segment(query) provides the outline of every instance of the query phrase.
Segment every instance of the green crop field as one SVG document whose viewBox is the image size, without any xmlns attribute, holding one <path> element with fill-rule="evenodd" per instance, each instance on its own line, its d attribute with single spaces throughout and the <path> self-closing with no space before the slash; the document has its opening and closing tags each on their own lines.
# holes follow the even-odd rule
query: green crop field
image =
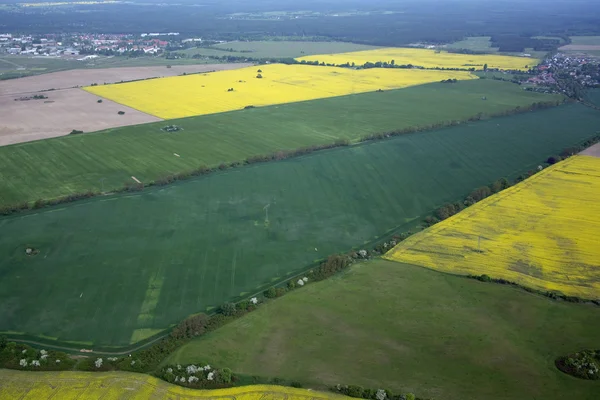
<svg viewBox="0 0 600 400">
<path fill-rule="evenodd" d="M 595 45 L 600 46 L 600 36 L 572 36 L 570 37 L 571 41 L 571 44 L 576 45 Z"/>
<path fill-rule="evenodd" d="M 476 399 L 497 400 L 530 399 L 561 399 L 596 400 L 600 391 L 600 381 L 582 381 L 559 372 L 554 366 L 554 358 L 584 348 L 596 348 L 600 339 L 600 320 L 598 307 L 554 302 L 517 289 L 465 279 L 404 264 L 376 260 L 356 265 L 341 275 L 298 290 L 178 349 L 164 363 L 181 364 L 207 360 L 218 365 L 226 365 L 240 373 L 263 376 L 277 376 L 316 387 L 350 384 L 360 385 L 366 388 L 389 388 L 396 393 L 414 392 L 419 397 L 452 400 Z"/>
<path fill-rule="evenodd" d="M 561 96 L 540 94 L 526 91 L 511 83 L 489 80 L 473 80 L 450 84 L 433 84 L 380 93 L 370 93 L 259 108 L 114 129 L 101 132 L 0 147 L 0 206 L 90 190 L 111 190 L 120 187 L 133 176 L 147 182 L 169 174 L 197 168 L 201 165 L 215 166 L 222 162 L 240 161 L 252 156 L 310 145 L 332 143 L 337 139 L 356 139 L 367 134 L 458 119 L 465 119 L 478 113 L 495 113 L 541 101 L 560 100 Z M 179 126 L 184 130 L 172 133 L 165 132 L 160 129 L 171 124 Z"/>
<path fill-rule="evenodd" d="M 600 89 L 591 89 L 586 92 L 586 93 L 585 97 L 587 101 L 589 101 L 598 107 L 600 107 Z"/>
<path fill-rule="evenodd" d="M 468 37 L 463 40 L 452 43 L 446 46 L 451 49 L 463 49 L 475 51 L 482 51 L 487 52 L 494 53 L 498 52 L 498 48 L 492 47 L 491 38 L 490 36 L 482 36 L 478 37 Z"/>
<path fill-rule="evenodd" d="M 205 56 L 230 56 L 260 58 L 293 58 L 310 55 L 339 53 L 375 49 L 379 47 L 366 45 L 343 42 L 281 41 L 262 41 L 242 42 L 233 42 L 221 43 L 208 48 L 191 48 L 184 51 L 189 57 L 198 54 Z"/>
<path fill-rule="evenodd" d="M 400 136 L 393 139 L 315 153 L 308 156 L 235 169 L 140 193 L 106 196 L 0 219 L 0 331 L 22 332 L 63 340 L 122 346 L 174 324 L 191 313 L 202 311 L 244 294 L 252 294 L 265 285 L 306 268 L 317 259 L 371 242 L 391 230 L 404 231 L 441 204 L 458 199 L 473 189 L 504 176 L 511 177 L 535 167 L 547 157 L 593 134 L 599 126 L 600 113 L 588 107 L 572 104 L 553 109 L 488 120 L 440 130 Z M 38 255 L 25 255 L 28 247 L 40 250 Z M 35 162 L 29 162 L 29 174 L 35 176 Z"/>
</svg>

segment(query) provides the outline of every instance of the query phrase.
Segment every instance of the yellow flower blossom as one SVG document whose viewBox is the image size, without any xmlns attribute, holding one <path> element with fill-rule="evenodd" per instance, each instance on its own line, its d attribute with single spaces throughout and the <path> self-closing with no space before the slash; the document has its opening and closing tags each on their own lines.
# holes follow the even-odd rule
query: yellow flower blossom
<svg viewBox="0 0 600 400">
<path fill-rule="evenodd" d="M 449 273 L 487 275 L 493 278 L 503 278 L 535 289 L 561 292 L 565 294 L 590 299 L 600 299 L 600 248 L 598 236 L 600 223 L 600 158 L 585 156 L 574 156 L 539 173 L 519 184 L 479 202 L 452 217 L 410 237 L 396 246 L 384 257 L 390 260 L 417 265 Z"/>
<path fill-rule="evenodd" d="M 379 62 L 391 63 L 392 59 L 396 65 L 406 65 L 410 64 L 427 68 L 454 68 L 483 70 L 485 63 L 490 69 L 495 68 L 507 70 L 525 70 L 538 64 L 540 60 L 534 58 L 485 54 L 467 54 L 449 53 L 445 51 L 413 48 L 383 48 L 379 49 L 344 53 L 318 55 L 312 55 L 298 58 L 299 61 L 318 61 L 327 64 L 341 65 L 347 63 L 354 64 L 361 66 L 368 62 L 374 63 Z"/>
<path fill-rule="evenodd" d="M 85 372 L 29 372 L 6 370 L 0 370 L 0 400 L 8 400 L 19 399 L 27 400 L 60 399 L 92 399 L 115 400 L 122 399 L 139 400 L 176 398 L 183 400 L 206 400 L 219 398 L 229 400 L 342 400 L 348 397 L 331 393 L 327 393 L 310 390 L 268 385 L 259 385 L 213 390 L 202 390 L 190 389 L 170 384 L 154 377 L 148 375 L 124 372 L 93 373 Z"/>
<path fill-rule="evenodd" d="M 342 68 L 299 65 L 272 64 L 211 73 L 172 77 L 119 84 L 85 87 L 87 91 L 161 118 L 168 119 L 216 113 L 242 109 L 248 106 L 262 106 L 295 102 L 374 91 L 402 88 L 451 78 L 461 80 L 478 78 L 465 71 L 441 71 L 394 69 L 379 69 L 357 70 Z M 263 77 L 257 79 L 258 73 Z"/>
</svg>

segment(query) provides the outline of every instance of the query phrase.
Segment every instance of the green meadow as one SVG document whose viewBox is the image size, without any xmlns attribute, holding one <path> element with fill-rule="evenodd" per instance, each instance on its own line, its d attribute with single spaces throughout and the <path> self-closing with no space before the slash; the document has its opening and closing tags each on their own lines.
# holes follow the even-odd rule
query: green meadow
<svg viewBox="0 0 600 400">
<path fill-rule="evenodd" d="M 422 398 L 454 400 L 475 399 L 498 400 L 529 399 L 562 399 L 595 400 L 600 392 L 600 381 L 583 381 L 564 374 L 554 367 L 556 357 L 585 348 L 596 348 L 600 337 L 600 311 L 597 306 L 560 303 L 513 288 L 440 273 L 415 266 L 381 260 L 355 264 L 350 270 L 332 278 L 294 291 L 223 327 L 181 347 L 165 360 L 165 364 L 187 364 L 202 361 L 227 366 L 240 373 L 270 377 L 278 377 L 316 388 L 325 388 L 340 384 L 353 384 L 368 388 L 389 388 L 394 393 L 413 393 Z"/>
</svg>

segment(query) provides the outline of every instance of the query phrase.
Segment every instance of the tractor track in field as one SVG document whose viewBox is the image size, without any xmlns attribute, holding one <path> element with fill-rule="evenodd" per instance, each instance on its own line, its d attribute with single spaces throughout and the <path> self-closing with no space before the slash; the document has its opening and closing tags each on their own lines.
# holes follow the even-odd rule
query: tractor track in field
<svg viewBox="0 0 600 400">
<path fill-rule="evenodd" d="M 7 340 L 10 341 L 27 344 L 42 348 L 63 351 L 70 353 L 76 353 L 79 355 L 126 355 L 146 348 L 168 336 L 168 332 L 148 342 L 126 350 L 118 351 L 97 351 L 93 350 L 87 351 L 82 351 L 82 346 L 75 346 L 71 347 L 44 343 L 33 340 L 23 339 L 7 336 Z"/>
</svg>

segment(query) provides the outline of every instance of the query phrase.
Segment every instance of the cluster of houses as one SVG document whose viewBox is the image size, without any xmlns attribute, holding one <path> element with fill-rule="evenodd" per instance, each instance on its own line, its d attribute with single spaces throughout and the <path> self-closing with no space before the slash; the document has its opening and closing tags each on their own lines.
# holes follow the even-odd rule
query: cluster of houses
<svg viewBox="0 0 600 400">
<path fill-rule="evenodd" d="M 574 55 L 561 53 L 557 53 L 546 59 L 542 64 L 537 67 L 536 75 L 528 79 L 529 83 L 542 86 L 551 86 L 557 84 L 557 79 L 558 74 L 563 76 L 566 74 L 573 80 L 585 87 L 592 87 L 600 85 L 600 60 L 584 55 Z"/>
<path fill-rule="evenodd" d="M 84 56 L 88 58 L 92 55 L 102 54 L 107 55 L 125 55 L 131 53 L 153 55 L 163 53 L 179 33 L 170 32 L 165 34 L 157 33 L 152 33 L 137 35 L 113 34 L 79 34 L 57 35 L 52 34 L 35 36 L 27 35 L 0 34 L 0 54 L 51 56 Z"/>
</svg>

